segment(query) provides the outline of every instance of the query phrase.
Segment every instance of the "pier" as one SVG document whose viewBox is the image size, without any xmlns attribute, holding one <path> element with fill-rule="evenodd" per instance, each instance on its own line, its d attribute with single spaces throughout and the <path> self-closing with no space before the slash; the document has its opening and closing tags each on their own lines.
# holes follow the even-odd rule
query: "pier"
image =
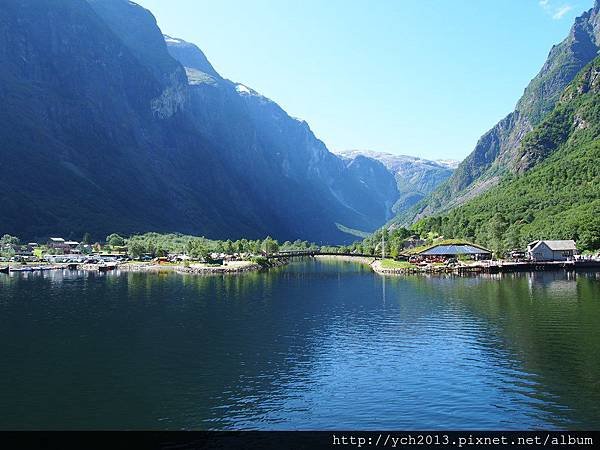
<svg viewBox="0 0 600 450">
<path fill-rule="evenodd" d="M 572 260 L 570 261 L 527 261 L 521 262 L 499 261 L 493 261 L 487 264 L 483 264 L 482 268 L 484 272 L 489 273 L 526 272 L 541 271 L 562 270 L 575 271 L 573 270 L 600 269 L 600 261 L 596 260 Z"/>
</svg>

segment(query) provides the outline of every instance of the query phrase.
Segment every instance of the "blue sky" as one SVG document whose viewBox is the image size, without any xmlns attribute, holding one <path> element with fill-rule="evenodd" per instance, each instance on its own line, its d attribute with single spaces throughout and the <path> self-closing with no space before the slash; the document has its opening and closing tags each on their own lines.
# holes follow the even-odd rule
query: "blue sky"
<svg viewBox="0 0 600 450">
<path fill-rule="evenodd" d="M 539 71 L 552 45 L 561 41 L 567 34 L 576 16 L 593 5 L 593 0 L 254 0 L 140 0 L 136 2 L 153 11 L 163 32 L 198 44 L 222 76 L 247 85 L 279 103 L 289 114 L 306 120 L 317 136 L 325 142 L 330 150 L 365 149 L 415 155 L 431 159 L 446 158 L 462 159 L 471 152 L 478 138 L 512 109 L 529 81 Z"/>
</svg>

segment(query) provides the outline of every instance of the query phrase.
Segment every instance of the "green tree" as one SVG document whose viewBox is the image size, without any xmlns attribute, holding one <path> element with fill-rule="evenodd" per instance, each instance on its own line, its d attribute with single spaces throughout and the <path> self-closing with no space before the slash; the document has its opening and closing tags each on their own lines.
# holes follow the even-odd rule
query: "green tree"
<svg viewBox="0 0 600 450">
<path fill-rule="evenodd" d="M 117 247 L 124 246 L 125 244 L 125 239 L 119 235 L 115 233 L 114 233 L 106 237 L 106 243 L 112 247 Z"/>
<path fill-rule="evenodd" d="M 146 244 L 146 253 L 150 254 L 153 257 L 155 257 L 157 248 L 155 242 L 152 240 L 148 240 Z"/>
<path fill-rule="evenodd" d="M 522 239 L 520 231 L 520 227 L 516 226 L 511 226 L 505 235 L 505 240 L 507 249 L 513 250 L 520 249 L 522 244 Z"/>
<path fill-rule="evenodd" d="M 140 242 L 136 241 L 133 241 L 128 243 L 128 253 L 131 258 L 135 259 L 139 259 L 143 256 L 144 252 L 144 247 Z"/>
<path fill-rule="evenodd" d="M 242 239 L 237 241 L 237 245 L 236 245 L 238 254 L 239 253 L 243 253 L 246 252 L 247 245 L 247 241 L 246 239 Z"/>
<path fill-rule="evenodd" d="M 504 242 L 504 234 L 506 231 L 508 225 L 504 216 L 500 213 L 496 213 L 489 222 L 488 227 L 488 235 L 492 251 L 496 254 L 497 257 L 501 257 L 505 251 Z"/>
<path fill-rule="evenodd" d="M 197 260 L 202 260 L 207 261 L 208 256 L 210 252 L 207 246 L 203 244 L 203 240 L 195 239 L 190 241 L 190 249 L 188 253 L 191 258 Z"/>
<path fill-rule="evenodd" d="M 4 234 L 0 239 L 0 247 L 4 247 L 11 246 L 19 245 L 20 241 L 18 237 L 12 236 L 8 234 Z"/>
<path fill-rule="evenodd" d="M 261 249 L 267 254 L 267 255 L 272 254 L 277 252 L 279 248 L 277 241 L 268 236 L 262 243 Z"/>
</svg>

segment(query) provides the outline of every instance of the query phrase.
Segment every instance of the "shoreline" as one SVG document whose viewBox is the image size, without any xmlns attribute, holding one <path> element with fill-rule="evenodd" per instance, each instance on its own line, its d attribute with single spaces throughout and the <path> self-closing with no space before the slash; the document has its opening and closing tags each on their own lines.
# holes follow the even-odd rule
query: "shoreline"
<svg viewBox="0 0 600 450">
<path fill-rule="evenodd" d="M 475 273 L 483 273 L 478 270 L 473 270 L 473 268 L 468 268 L 471 270 L 464 270 L 465 267 L 460 268 L 456 267 L 440 266 L 426 266 L 422 267 L 418 266 L 393 268 L 383 268 L 381 259 L 375 259 L 370 265 L 374 272 L 383 275 L 396 275 L 419 274 L 451 274 L 453 273 L 458 274 L 466 272 Z"/>
<path fill-rule="evenodd" d="M 203 275 L 236 274 L 240 274 L 252 272 L 257 272 L 283 266 L 287 264 L 288 260 L 281 259 L 275 260 L 269 262 L 268 266 L 264 266 L 258 263 L 251 261 L 233 261 L 229 262 L 225 265 L 214 266 L 198 263 L 187 266 L 181 265 L 167 265 L 155 264 L 133 263 L 117 265 L 116 270 L 128 272 L 173 272 L 182 274 Z"/>
<path fill-rule="evenodd" d="M 509 273 L 550 271 L 573 271 L 584 270 L 600 271 L 600 261 L 568 261 L 524 262 L 493 262 L 486 264 L 477 263 L 456 265 L 452 266 L 440 265 L 415 266 L 391 268 L 383 268 L 381 260 L 379 259 L 370 264 L 375 273 L 382 275 L 432 274 L 452 274 L 460 276 L 466 276 Z"/>
<path fill-rule="evenodd" d="M 170 272 L 182 274 L 201 275 L 209 275 L 240 274 L 265 271 L 285 266 L 290 262 L 290 258 L 273 258 L 261 263 L 250 261 L 230 261 L 223 265 L 207 265 L 200 263 L 196 263 L 186 266 L 182 264 L 159 264 L 152 262 L 138 262 L 118 263 L 114 265 L 90 264 L 46 263 L 0 267 L 3 273 L 36 273 L 54 271 L 75 270 L 90 272 L 111 272 L 116 271 L 146 273 L 163 273 Z M 447 275 L 466 276 L 522 272 L 555 271 L 573 271 L 584 270 L 600 271 L 600 261 L 592 262 L 551 262 L 533 264 L 519 263 L 508 263 L 477 264 L 453 266 L 439 265 L 395 267 L 382 267 L 382 260 L 374 257 L 343 255 L 313 255 L 315 259 L 327 259 L 362 264 L 370 267 L 373 272 L 382 276 L 421 275 L 443 274 Z"/>
<path fill-rule="evenodd" d="M 24 265 L 20 264 L 3 266 L 1 269 L 6 270 L 6 274 L 13 273 L 38 273 L 54 271 L 62 271 L 66 270 L 104 273 L 108 273 L 116 271 L 126 272 L 149 273 L 162 273 L 169 272 L 183 274 L 201 275 L 240 274 L 252 272 L 258 272 L 286 265 L 289 261 L 283 258 L 269 261 L 264 265 L 251 261 L 231 261 L 224 265 L 207 265 L 200 263 L 195 263 L 188 266 L 181 264 L 162 264 L 139 262 L 120 263 L 104 265 L 102 264 L 83 264 L 55 263 L 51 264 L 45 263 Z"/>
<path fill-rule="evenodd" d="M 127 272 L 137 272 L 141 273 L 146 272 L 154 273 L 163 272 L 172 272 L 184 274 L 222 274 L 227 273 L 234 274 L 260 270 L 261 266 L 256 263 L 249 262 L 244 261 L 245 264 L 230 266 L 226 265 L 222 266 L 207 266 L 199 264 L 190 264 L 189 266 L 177 265 L 145 264 L 121 264 L 116 266 L 115 270 Z"/>
</svg>

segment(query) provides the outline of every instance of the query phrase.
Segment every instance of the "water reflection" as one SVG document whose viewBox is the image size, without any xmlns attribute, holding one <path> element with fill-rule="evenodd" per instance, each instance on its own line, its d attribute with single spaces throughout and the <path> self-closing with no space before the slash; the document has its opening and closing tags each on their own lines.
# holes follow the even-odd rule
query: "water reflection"
<svg viewBox="0 0 600 450">
<path fill-rule="evenodd" d="M 240 276 L 197 276 L 172 274 L 47 272 L 0 277 L 0 353 L 0 426 L 4 428 L 88 428 L 237 429 L 428 428 L 595 428 L 600 421 L 600 332 L 600 284 L 596 273 L 570 275 L 559 271 L 470 277 L 435 276 L 379 277 L 364 266 L 334 260 L 301 262 L 267 273 L 253 273 Z"/>
</svg>

